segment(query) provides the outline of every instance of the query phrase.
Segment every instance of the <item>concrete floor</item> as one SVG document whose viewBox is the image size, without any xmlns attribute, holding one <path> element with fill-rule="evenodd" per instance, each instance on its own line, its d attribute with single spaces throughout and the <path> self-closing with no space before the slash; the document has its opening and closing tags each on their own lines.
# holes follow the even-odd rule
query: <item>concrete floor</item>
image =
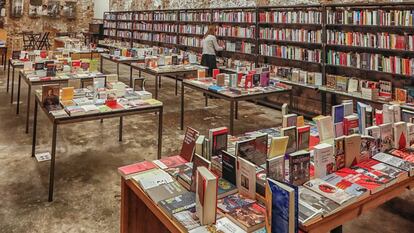
<svg viewBox="0 0 414 233">
<path fill-rule="evenodd" d="M 0 209 L 0 233 L 8 233 L 37 232 L 41 233 L 74 232 L 119 232 L 120 212 L 120 177 L 117 172 L 118 167 L 147 159 L 156 159 L 156 129 L 157 121 L 154 113 L 140 116 L 128 117 L 124 120 L 124 142 L 118 142 L 118 119 L 106 120 L 102 124 L 98 121 L 61 126 L 58 130 L 58 143 L 55 179 L 55 199 L 53 203 L 47 202 L 48 179 L 49 162 L 38 163 L 31 155 L 31 136 L 24 133 L 25 125 L 25 106 L 26 96 L 24 91 L 22 95 L 23 104 L 20 116 L 15 116 L 15 104 L 9 104 L 10 96 L 6 91 L 6 77 L 0 70 Z M 414 231 L 414 191 L 407 192 L 344 226 L 344 232 L 364 232 L 401 233 Z M 204 134 L 211 128 L 228 125 L 228 103 L 218 100 L 210 100 L 210 107 L 204 108 L 204 97 L 199 93 L 187 89 L 185 125 L 194 127 Z M 164 102 L 165 108 L 164 113 L 163 156 L 179 152 L 183 132 L 179 130 L 179 97 L 174 95 L 174 82 L 163 78 L 163 87 L 160 92 L 160 100 Z M 240 120 L 236 121 L 236 132 L 240 133 L 281 124 L 281 113 L 277 111 L 248 103 L 239 104 Z M 44 114 L 39 112 L 37 151 L 50 151 L 51 127 Z M 121 77 L 127 82 L 129 69 L 122 67 Z M 154 91 L 154 79 L 149 77 L 147 85 L 149 91 Z M 105 63 L 105 70 L 115 72 L 115 67 Z M 26 90 L 26 85 L 22 84 L 22 90 Z"/>
</svg>

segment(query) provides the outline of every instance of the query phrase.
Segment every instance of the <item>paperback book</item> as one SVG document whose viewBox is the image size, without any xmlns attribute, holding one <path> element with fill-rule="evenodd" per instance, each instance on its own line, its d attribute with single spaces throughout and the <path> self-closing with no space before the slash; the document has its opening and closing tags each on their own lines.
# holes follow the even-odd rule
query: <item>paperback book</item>
<svg viewBox="0 0 414 233">
<path fill-rule="evenodd" d="M 304 186 L 317 193 L 329 199 L 342 206 L 346 205 L 353 201 L 355 198 L 355 196 L 347 193 L 341 189 L 338 188 L 321 179 L 317 178 L 315 178 L 305 183 Z"/>
<path fill-rule="evenodd" d="M 289 183 L 293 185 L 298 186 L 302 185 L 310 179 L 310 152 L 305 151 L 301 150 L 303 151 L 298 151 L 290 154 L 288 155 L 289 159 Z"/>
</svg>

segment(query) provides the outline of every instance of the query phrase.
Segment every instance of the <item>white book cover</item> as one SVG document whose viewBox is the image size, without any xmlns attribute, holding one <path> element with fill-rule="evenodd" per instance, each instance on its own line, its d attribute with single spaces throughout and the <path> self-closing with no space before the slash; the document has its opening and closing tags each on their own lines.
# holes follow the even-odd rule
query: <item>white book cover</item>
<svg viewBox="0 0 414 233">
<path fill-rule="evenodd" d="M 391 108 L 391 106 L 387 104 L 384 104 L 383 107 L 383 122 L 384 124 L 389 123 L 394 123 L 393 120 L 394 119 L 393 116 L 392 112 L 390 108 Z"/>
<path fill-rule="evenodd" d="M 394 147 L 397 149 L 403 149 L 407 148 L 407 126 L 405 122 L 399 122 L 395 123 L 393 128 L 394 132 Z"/>
<path fill-rule="evenodd" d="M 319 144 L 314 147 L 314 161 L 315 177 L 317 178 L 321 178 L 327 175 L 332 173 L 334 170 L 334 166 L 335 162 L 334 157 L 334 149 L 332 145 L 325 143 L 321 143 L 323 144 Z"/>
<path fill-rule="evenodd" d="M 412 123 L 407 123 L 407 147 L 412 147 L 410 146 L 414 145 L 414 124 Z"/>
<path fill-rule="evenodd" d="M 352 100 L 348 102 L 343 102 L 344 108 L 344 117 L 351 115 L 352 115 L 354 110 L 353 109 L 353 104 Z"/>
<path fill-rule="evenodd" d="M 373 159 L 400 169 L 404 171 L 406 171 L 410 173 L 410 176 L 414 175 L 414 165 L 407 161 L 392 155 L 384 153 L 379 153 L 375 155 L 374 154 Z"/>
<path fill-rule="evenodd" d="M 237 160 L 238 165 L 237 168 L 238 168 L 237 173 L 237 185 L 240 194 L 248 198 L 255 199 L 256 197 L 256 166 L 252 163 L 244 159 L 239 157 Z"/>
<path fill-rule="evenodd" d="M 394 145 L 393 128 L 391 123 L 387 123 L 379 126 L 380 127 L 381 139 L 381 143 L 380 150 L 383 152 L 387 150 L 392 149 Z"/>
<path fill-rule="evenodd" d="M 230 233 L 246 233 L 246 231 L 245 231 L 226 217 L 224 217 L 217 220 L 216 225 L 216 230 L 217 232 Z"/>
<path fill-rule="evenodd" d="M 393 120 L 394 124 L 396 122 L 400 122 L 401 120 L 401 109 L 399 105 L 392 105 L 391 107 Z"/>
<path fill-rule="evenodd" d="M 321 142 L 324 141 L 329 140 L 334 138 L 334 130 L 333 121 L 331 116 L 326 116 L 318 119 L 316 123 L 317 123 L 317 128 L 319 133 L 319 137 Z"/>
<path fill-rule="evenodd" d="M 174 179 L 168 173 L 163 170 L 159 169 L 154 169 L 147 172 L 141 173 L 140 173 L 132 177 L 132 179 L 136 180 L 144 190 L 145 190 L 158 186 L 162 184 L 166 184 L 174 181 Z"/>
<path fill-rule="evenodd" d="M 38 162 L 42 162 L 51 160 L 51 154 L 48 152 L 38 152 L 40 153 L 37 153 L 36 152 L 35 157 Z"/>
<path fill-rule="evenodd" d="M 355 199 L 355 195 L 351 195 L 340 189 L 318 178 L 315 178 L 305 183 L 304 186 L 321 195 L 331 200 L 340 205 L 343 205 L 350 202 Z"/>
</svg>

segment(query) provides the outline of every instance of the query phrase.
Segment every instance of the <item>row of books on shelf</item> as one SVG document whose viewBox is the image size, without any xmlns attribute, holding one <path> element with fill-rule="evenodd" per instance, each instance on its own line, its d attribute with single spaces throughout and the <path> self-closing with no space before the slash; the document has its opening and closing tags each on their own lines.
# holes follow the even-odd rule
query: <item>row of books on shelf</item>
<svg viewBox="0 0 414 233">
<path fill-rule="evenodd" d="M 177 44 L 177 36 L 173 35 L 170 35 L 162 33 L 155 33 L 153 34 L 152 35 L 152 40 L 154 41 L 166 43 L 173 44 Z"/>
<path fill-rule="evenodd" d="M 104 35 L 107 36 L 111 36 L 115 37 L 116 35 L 116 31 L 117 33 L 116 29 L 104 29 Z"/>
<path fill-rule="evenodd" d="M 144 32 L 133 32 L 133 39 L 143 40 L 150 41 L 152 40 L 152 33 Z"/>
<path fill-rule="evenodd" d="M 151 31 L 152 29 L 153 28 L 151 23 L 134 23 L 133 25 L 133 29 L 136 30 L 142 30 Z"/>
<path fill-rule="evenodd" d="M 174 12 L 155 12 L 153 13 L 154 17 L 153 20 L 156 21 L 176 21 L 177 19 L 177 14 Z"/>
<path fill-rule="evenodd" d="M 144 91 L 136 91 L 132 88 L 127 87 L 124 83 L 118 81 L 118 75 L 107 75 L 104 77 L 96 77 L 82 85 L 80 79 L 69 79 L 67 87 L 62 87 L 58 84 L 44 85 L 38 94 L 41 95 L 42 106 L 49 110 L 50 114 L 56 118 L 63 117 L 84 115 L 85 114 L 94 114 L 120 110 L 124 110 L 144 107 L 149 106 L 161 105 L 162 103 L 153 99 L 151 93 Z"/>
<path fill-rule="evenodd" d="M 131 38 L 133 33 L 130 31 L 117 31 L 117 37 L 122 38 L 129 39 Z"/>
<path fill-rule="evenodd" d="M 248 38 L 254 38 L 255 36 L 255 26 L 246 27 L 232 26 L 225 25 L 217 27 L 217 31 L 216 35 L 219 36 L 233 37 Z"/>
<path fill-rule="evenodd" d="M 282 67 L 276 66 L 271 68 L 271 69 L 278 79 L 279 78 L 285 79 L 287 80 L 295 83 L 313 86 L 317 87 L 322 85 L 323 84 L 322 79 L 322 73 L 318 72 L 311 72 L 303 70 L 297 68 L 287 67 Z"/>
<path fill-rule="evenodd" d="M 210 22 L 211 20 L 211 13 L 209 12 L 180 12 L 179 17 L 180 17 L 180 21 L 184 21 L 199 22 Z"/>
<path fill-rule="evenodd" d="M 372 33 L 354 32 L 344 32 L 340 31 L 328 30 L 327 33 L 327 44 L 339 45 L 354 46 L 375 48 L 405 50 L 414 51 L 414 35 L 404 35 L 392 34 L 385 32 Z"/>
<path fill-rule="evenodd" d="M 308 49 L 295 46 L 270 45 L 265 44 L 261 44 L 260 47 L 260 55 L 267 56 L 277 57 L 285 59 L 289 59 L 296 60 L 312 62 L 321 62 L 321 50 L 319 49 Z"/>
<path fill-rule="evenodd" d="M 177 27 L 178 29 L 177 25 L 173 24 L 153 24 L 153 30 L 156 31 L 174 32 L 177 32 Z"/>
<path fill-rule="evenodd" d="M 228 22 L 247 23 L 255 23 L 256 21 L 256 13 L 253 11 L 243 11 L 233 12 L 221 11 L 217 11 L 213 13 L 213 22 Z"/>
<path fill-rule="evenodd" d="M 201 43 L 202 40 L 198 38 L 195 37 L 181 36 L 179 38 L 179 43 L 182 45 L 190 46 L 195 47 L 197 47 L 201 48 L 202 44 Z"/>
<path fill-rule="evenodd" d="M 117 18 L 115 13 L 105 13 L 104 16 L 104 20 L 116 20 Z"/>
<path fill-rule="evenodd" d="M 392 9 L 388 10 L 384 9 L 363 9 L 359 10 L 327 10 L 327 24 L 364 25 L 389 26 L 413 26 L 414 11 L 410 10 L 406 10 Z"/>
<path fill-rule="evenodd" d="M 321 24 L 322 20 L 322 12 L 317 10 L 309 10 L 305 11 L 301 10 L 285 10 L 281 11 L 259 12 L 259 22 L 262 23 L 271 23 L 292 24 Z"/>
<path fill-rule="evenodd" d="M 331 50 L 327 50 L 327 65 L 337 65 L 351 67 L 368 70 L 376 71 L 385 72 L 410 76 L 414 73 L 414 58 L 404 58 L 396 56 L 388 56 L 380 54 L 363 53 L 351 52 L 342 52 Z"/>
<path fill-rule="evenodd" d="M 153 19 L 153 15 L 152 12 L 137 12 L 139 13 L 135 13 L 133 16 L 134 20 L 144 20 L 148 21 Z"/>
<path fill-rule="evenodd" d="M 274 28 L 260 28 L 259 31 L 259 38 L 262 39 L 272 40 L 287 41 L 301 42 L 314 43 L 321 43 L 322 32 L 321 30 L 294 29 L 286 28 L 282 29 Z"/>
<path fill-rule="evenodd" d="M 120 20 L 132 20 L 133 18 L 133 13 L 131 12 L 126 12 L 124 13 L 118 13 L 117 15 L 117 19 Z"/>
<path fill-rule="evenodd" d="M 133 26 L 132 22 L 118 22 L 117 25 L 117 29 L 126 29 L 131 30 L 132 28 L 132 24 Z"/>
<path fill-rule="evenodd" d="M 106 21 L 104 23 L 104 28 L 116 28 L 117 24 L 116 22 Z"/>
<path fill-rule="evenodd" d="M 203 25 L 189 25 L 185 24 L 183 25 L 179 25 L 179 33 L 196 34 L 203 35 L 205 34 L 207 30 L 207 26 Z"/>
<path fill-rule="evenodd" d="M 252 43 L 241 41 L 231 42 L 233 41 L 221 41 L 222 44 L 224 44 L 225 51 L 242 53 L 249 54 L 255 53 L 254 52 L 256 47 L 254 43 Z"/>
</svg>

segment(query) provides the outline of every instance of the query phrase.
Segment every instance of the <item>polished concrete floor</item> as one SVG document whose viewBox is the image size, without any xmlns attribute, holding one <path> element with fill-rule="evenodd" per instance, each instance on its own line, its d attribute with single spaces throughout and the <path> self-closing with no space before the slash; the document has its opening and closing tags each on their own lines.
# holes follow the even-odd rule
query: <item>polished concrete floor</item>
<svg viewBox="0 0 414 233">
<path fill-rule="evenodd" d="M 61 126 L 58 130 L 55 189 L 55 198 L 53 203 L 47 202 L 49 162 L 38 163 L 31 155 L 31 134 L 25 134 L 25 117 L 26 85 L 22 83 L 22 109 L 20 115 L 15 114 L 16 104 L 10 104 L 10 94 L 6 92 L 6 76 L 0 72 L 0 233 L 37 232 L 41 233 L 74 232 L 119 232 L 120 214 L 120 177 L 117 172 L 118 167 L 147 159 L 156 159 L 156 141 L 157 119 L 154 114 L 128 117 L 124 120 L 124 142 L 118 142 L 118 119 L 105 120 L 103 124 L 97 121 Z M 396 198 L 351 222 L 344 225 L 344 232 L 383 233 L 403 233 L 414 232 L 414 191 L 407 191 Z M 186 89 L 186 115 L 185 124 L 199 130 L 202 134 L 206 134 L 209 128 L 224 126 L 228 124 L 228 103 L 218 100 L 211 100 L 208 108 L 204 106 L 204 97 L 199 93 Z M 174 94 L 175 82 L 163 78 L 160 100 L 164 102 L 163 156 L 178 153 L 183 135 L 179 128 L 180 97 Z M 281 124 L 281 115 L 279 111 L 247 103 L 241 103 L 239 107 L 240 116 L 236 123 L 236 134 Z M 51 143 L 51 125 L 43 113 L 39 114 L 37 151 L 50 151 Z M 121 66 L 121 78 L 127 82 L 129 69 Z M 148 77 L 147 88 L 150 92 L 154 90 L 154 78 Z M 105 70 L 115 73 L 115 67 L 105 63 Z"/>
</svg>

